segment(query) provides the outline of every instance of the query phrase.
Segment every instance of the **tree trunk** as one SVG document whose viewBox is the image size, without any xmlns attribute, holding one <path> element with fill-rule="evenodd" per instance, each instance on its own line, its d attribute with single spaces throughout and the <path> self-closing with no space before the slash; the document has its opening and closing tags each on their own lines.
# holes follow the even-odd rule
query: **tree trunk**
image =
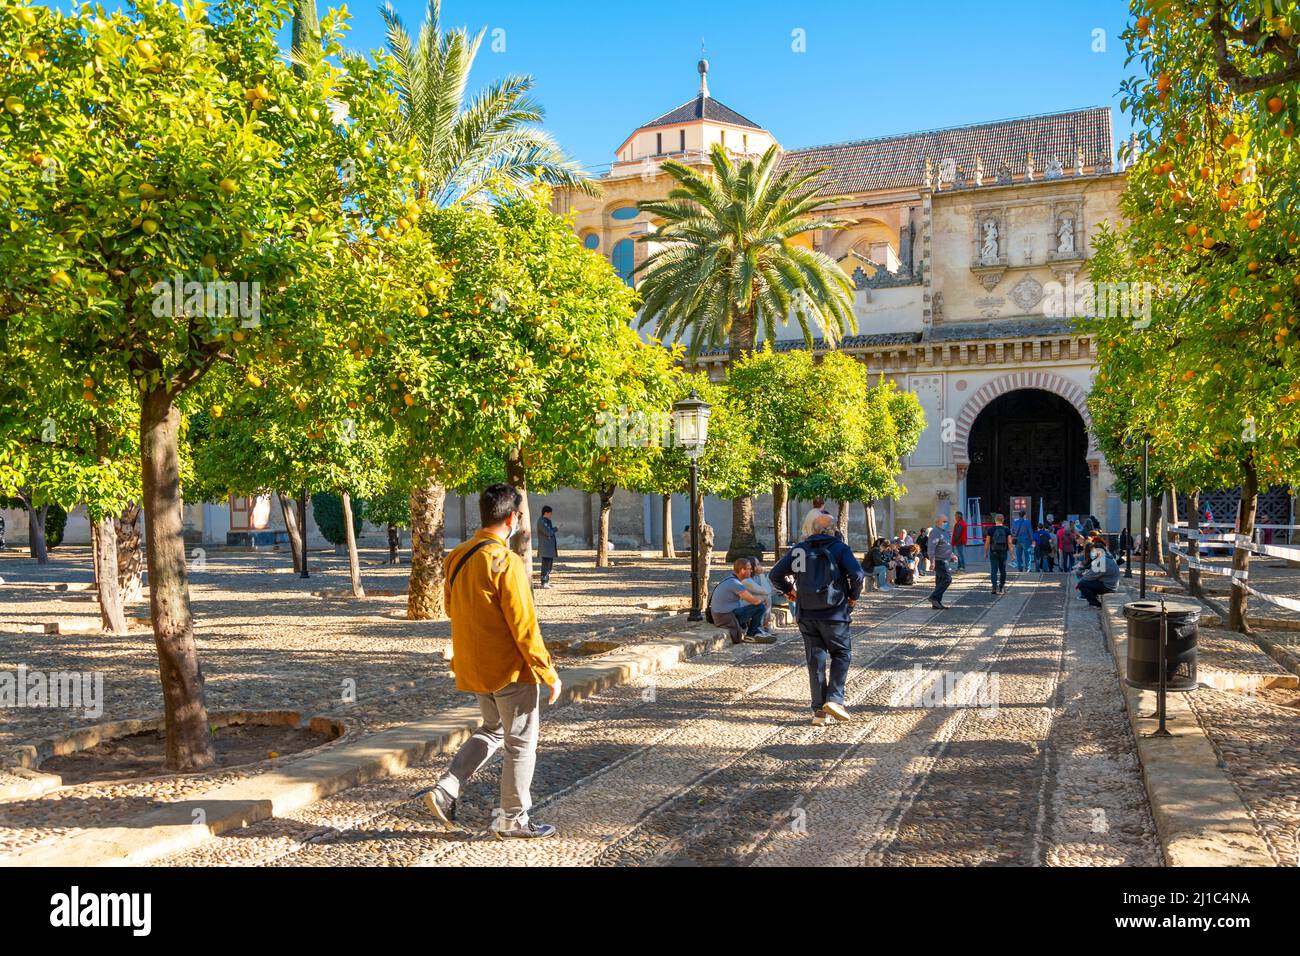
<svg viewBox="0 0 1300 956">
<path fill-rule="evenodd" d="M 412 620 L 432 620 L 445 618 L 444 594 L 445 486 L 430 475 L 413 487 L 410 496 L 411 520 L 411 566 L 408 589 L 408 618 Z"/>
<path fill-rule="evenodd" d="M 584 492 L 583 497 L 583 529 L 585 547 L 589 549 L 595 549 L 593 508 L 590 494 Z"/>
<path fill-rule="evenodd" d="M 531 518 L 527 485 L 527 477 L 520 448 L 516 448 L 507 453 L 506 464 L 507 481 L 519 491 L 522 497 L 521 509 L 522 515 L 519 529 L 510 543 L 512 549 L 523 558 L 529 582 L 531 583 L 533 572 L 533 550 L 531 544 Z"/>
<path fill-rule="evenodd" d="M 31 555 L 38 564 L 47 564 L 49 559 L 45 536 L 45 523 L 48 506 L 32 507 L 29 501 L 28 507 L 29 525 L 29 547 Z"/>
<path fill-rule="evenodd" d="M 774 537 L 774 557 L 777 561 L 782 557 L 789 544 L 789 530 L 787 522 L 787 485 L 782 480 L 773 483 L 772 495 L 773 501 Z"/>
<path fill-rule="evenodd" d="M 850 506 L 848 501 L 838 501 L 837 518 L 837 529 L 844 542 L 847 544 L 849 540 L 850 514 Z"/>
<path fill-rule="evenodd" d="M 1145 530 L 1147 545 L 1147 553 L 1146 557 L 1148 565 L 1162 565 L 1164 560 L 1162 536 L 1163 532 L 1163 492 L 1151 496 L 1148 518 L 1148 526 Z"/>
<path fill-rule="evenodd" d="M 755 532 L 755 514 L 753 496 L 745 496 L 733 500 L 732 532 L 726 559 L 730 563 L 742 557 L 761 557 Z"/>
<path fill-rule="evenodd" d="M 462 494 L 458 494 L 459 504 L 459 525 L 460 541 L 463 542 L 469 539 L 468 508 L 466 495 Z"/>
<path fill-rule="evenodd" d="M 599 495 L 600 502 L 598 543 L 595 567 L 600 568 L 609 567 L 609 558 L 608 539 L 610 518 L 615 487 L 601 488 Z"/>
<path fill-rule="evenodd" d="M 1167 518 L 1166 522 L 1167 542 L 1177 539 L 1174 530 L 1178 523 L 1177 496 L 1176 488 L 1172 483 L 1167 490 L 1165 504 Z M 1171 578 L 1182 584 L 1181 572 L 1179 557 L 1169 549 L 1166 553 L 1166 568 Z"/>
<path fill-rule="evenodd" d="M 294 569 L 295 573 L 302 574 L 303 538 L 291 498 L 284 492 L 276 492 L 281 508 L 290 542 Z"/>
<path fill-rule="evenodd" d="M 121 601 L 125 607 L 142 600 L 143 595 L 143 579 L 144 563 L 141 546 L 141 535 L 139 526 L 140 504 L 132 501 L 114 520 L 117 556 L 117 570 Z"/>
<path fill-rule="evenodd" d="M 662 514 L 663 538 L 662 557 L 667 558 L 676 558 L 676 554 L 672 522 L 672 494 L 663 494 L 662 499 Z"/>
<path fill-rule="evenodd" d="M 1239 524 L 1237 533 L 1249 539 L 1253 536 L 1257 508 L 1258 478 L 1252 454 L 1248 454 L 1242 464 L 1244 475 L 1238 514 Z M 1246 617 L 1247 603 L 1247 593 L 1243 588 L 1237 587 L 1230 588 L 1229 629 L 1243 633 L 1251 633 Z M 1234 547 L 1232 566 L 1234 572 L 1248 572 L 1251 552 L 1241 547 Z"/>
<path fill-rule="evenodd" d="M 875 501 L 864 501 L 865 518 L 867 541 L 867 549 L 869 550 L 875 542 L 878 536 L 874 509 Z"/>
<path fill-rule="evenodd" d="M 177 772 L 202 771 L 215 765 L 215 758 L 205 701 L 204 681 L 198 657 L 188 591 L 179 472 L 178 440 L 181 416 L 167 388 L 158 387 L 142 396 L 140 435 L 147 566 L 150 582 L 150 603 L 155 642 L 158 652 L 166 722 L 166 765 Z"/>
<path fill-rule="evenodd" d="M 399 564 L 400 539 L 400 533 L 398 528 L 395 524 L 391 522 L 387 524 L 387 535 L 389 551 L 389 564 L 394 565 Z"/>
<path fill-rule="evenodd" d="M 1188 574 L 1188 585 L 1190 593 L 1198 598 L 1203 597 L 1201 575 L 1200 571 L 1195 567 L 1194 563 L 1199 557 L 1200 552 L 1198 535 L 1190 535 L 1188 541 L 1188 552 L 1191 558 Z M 1189 497 L 1189 505 L 1188 528 L 1194 531 L 1199 531 L 1200 525 L 1199 492 L 1190 492 Z"/>
<path fill-rule="evenodd" d="M 92 543 L 94 558 L 95 580 L 103 632 L 119 635 L 125 634 L 127 630 L 121 591 L 119 585 L 118 553 L 115 526 L 112 518 L 105 517 L 92 524 Z"/>
<path fill-rule="evenodd" d="M 308 558 L 308 547 L 307 538 L 308 534 L 307 515 L 308 490 L 304 487 L 300 492 L 298 499 L 298 523 L 300 531 L 300 539 L 301 545 L 299 567 L 300 578 L 309 579 Z"/>
<path fill-rule="evenodd" d="M 345 529 L 352 594 L 354 598 L 365 599 L 365 594 L 361 578 L 350 493 L 344 490 L 341 494 L 341 500 Z"/>
<path fill-rule="evenodd" d="M 706 606 L 708 594 L 709 563 L 706 559 L 710 556 L 705 547 L 705 537 L 703 533 L 704 521 L 704 495 L 700 494 L 693 510 L 691 521 L 692 546 L 698 551 L 699 559 L 699 570 L 696 593 L 694 597 L 695 605 L 702 608 Z"/>
</svg>

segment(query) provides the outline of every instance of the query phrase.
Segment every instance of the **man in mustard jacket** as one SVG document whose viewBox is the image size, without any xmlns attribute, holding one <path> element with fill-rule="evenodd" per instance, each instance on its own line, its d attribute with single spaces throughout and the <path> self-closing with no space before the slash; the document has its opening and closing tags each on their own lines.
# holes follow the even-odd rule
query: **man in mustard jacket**
<svg viewBox="0 0 1300 956">
<path fill-rule="evenodd" d="M 531 778 L 534 772 L 543 684 L 549 686 L 548 705 L 557 702 L 562 685 L 541 635 L 524 561 L 506 544 L 522 524 L 522 494 L 510 484 L 494 484 L 480 495 L 481 531 L 452 551 L 445 561 L 445 603 L 451 623 L 454 674 L 458 689 L 478 695 L 483 723 L 457 752 L 444 776 L 434 788 L 422 794 L 425 807 L 441 822 L 451 824 L 463 785 L 500 749 L 504 748 L 500 808 L 494 815 L 493 830 L 498 839 L 547 837 L 555 834 L 555 827 L 529 820 Z"/>
</svg>

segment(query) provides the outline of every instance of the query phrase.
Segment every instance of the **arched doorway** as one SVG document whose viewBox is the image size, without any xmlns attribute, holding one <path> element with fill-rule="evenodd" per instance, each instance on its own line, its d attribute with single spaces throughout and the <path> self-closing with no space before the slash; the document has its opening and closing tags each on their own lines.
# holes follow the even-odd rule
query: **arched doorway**
<svg viewBox="0 0 1300 956">
<path fill-rule="evenodd" d="M 1059 519 L 1071 514 L 1082 515 L 1089 511 L 1090 474 L 1087 461 L 1088 439 L 1084 421 L 1072 403 L 1059 395 L 1036 389 L 1016 389 L 994 399 L 985 406 L 972 423 L 968 441 L 969 467 L 965 495 L 979 498 L 981 514 L 986 518 L 996 510 L 1008 514 L 1012 495 L 1032 495 L 1032 520 L 1038 517 L 1040 498 L 1043 512 Z"/>
</svg>

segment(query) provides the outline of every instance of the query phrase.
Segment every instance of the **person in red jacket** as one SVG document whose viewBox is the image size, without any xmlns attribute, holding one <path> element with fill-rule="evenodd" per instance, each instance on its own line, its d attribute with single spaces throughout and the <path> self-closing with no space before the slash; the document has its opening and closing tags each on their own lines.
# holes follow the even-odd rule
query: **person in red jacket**
<svg viewBox="0 0 1300 956">
<path fill-rule="evenodd" d="M 967 525 L 963 513 L 958 511 L 954 522 L 951 542 L 957 558 L 957 570 L 962 571 L 966 570 L 965 561 L 965 547 L 967 543 Z"/>
</svg>

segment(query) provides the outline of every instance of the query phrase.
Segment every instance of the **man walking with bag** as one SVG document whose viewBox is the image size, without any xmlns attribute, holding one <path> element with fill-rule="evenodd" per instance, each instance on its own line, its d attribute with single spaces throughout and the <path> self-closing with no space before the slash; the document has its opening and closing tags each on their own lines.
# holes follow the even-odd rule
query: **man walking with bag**
<svg viewBox="0 0 1300 956">
<path fill-rule="evenodd" d="M 984 553 L 990 564 L 990 571 L 994 596 L 1005 593 L 1006 577 L 1006 568 L 1010 543 L 1010 532 L 1004 523 L 1004 515 L 994 514 L 994 525 L 984 537 Z"/>
<path fill-rule="evenodd" d="M 846 683 L 851 660 L 850 614 L 863 588 L 865 573 L 849 547 L 835 536 L 835 518 L 828 514 L 815 517 L 812 535 L 793 547 L 770 571 L 771 583 L 796 604 L 799 629 L 804 642 L 809 675 L 813 726 L 824 726 L 835 720 L 846 721 L 851 718 L 844 704 Z"/>
<path fill-rule="evenodd" d="M 480 495 L 481 531 L 453 550 L 446 560 L 445 604 L 450 619 L 453 652 L 452 667 L 458 689 L 477 694 L 483 723 L 459 749 L 442 779 L 421 797 L 427 810 L 443 823 L 452 824 L 462 789 L 499 749 L 504 749 L 500 807 L 494 814 L 493 830 L 497 839 L 550 837 L 556 828 L 529 820 L 543 684 L 549 686 L 548 705 L 557 702 L 562 685 L 541 635 L 524 561 L 506 545 L 522 524 L 522 494 L 510 484 L 494 484 Z"/>
<path fill-rule="evenodd" d="M 949 564 L 953 558 L 953 548 L 947 532 L 948 516 L 941 514 L 936 517 L 934 525 L 929 533 L 928 544 L 929 556 L 933 564 L 935 586 L 929 597 L 932 607 L 936 609 L 947 609 L 942 602 L 943 595 L 951 583 L 952 579 Z"/>
</svg>

